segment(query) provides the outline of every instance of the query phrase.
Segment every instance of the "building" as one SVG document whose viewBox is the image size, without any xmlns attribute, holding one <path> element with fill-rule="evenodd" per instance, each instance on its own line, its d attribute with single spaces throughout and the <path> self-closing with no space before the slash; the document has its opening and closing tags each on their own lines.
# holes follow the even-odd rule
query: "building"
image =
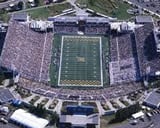
<svg viewBox="0 0 160 128">
<path fill-rule="evenodd" d="M 157 90 L 152 92 L 146 97 L 146 98 L 143 103 L 145 105 L 152 108 L 160 108 L 160 89 Z"/>
<path fill-rule="evenodd" d="M 66 108 L 66 113 L 62 113 L 62 115 L 60 115 L 60 128 L 67 128 L 65 127 L 74 128 L 87 128 L 91 126 L 93 127 L 91 128 L 95 128 L 99 123 L 99 115 L 96 113 L 94 113 L 94 107 L 92 106 L 85 106 L 71 105 L 67 105 Z"/>
<path fill-rule="evenodd" d="M 11 93 L 9 89 L 4 88 L 0 88 L 0 104 L 4 104 L 12 102 L 15 98 L 12 93 Z"/>
<path fill-rule="evenodd" d="M 61 16 L 59 17 L 49 17 L 48 19 L 49 21 L 53 21 L 54 25 L 54 33 L 70 34 L 74 34 L 79 32 L 80 31 L 84 33 L 85 34 L 98 34 L 103 35 L 109 33 L 110 28 L 109 19 L 102 17 L 95 17 L 79 16 L 74 17 L 72 16 Z"/>
<path fill-rule="evenodd" d="M 16 13 L 14 14 L 13 15 L 13 20 L 15 20 L 21 22 L 26 22 L 28 19 L 29 18 L 27 13 Z"/>
<path fill-rule="evenodd" d="M 99 119 L 99 115 L 97 114 L 93 114 L 88 116 L 84 115 L 61 115 L 60 118 L 60 128 L 66 128 L 66 124 L 70 125 L 71 128 L 88 128 L 88 126 L 92 126 L 92 128 L 96 126 L 97 124 L 98 126 Z"/>
<path fill-rule="evenodd" d="M 53 26 L 53 23 L 49 21 L 43 21 L 39 20 L 41 21 L 32 21 L 30 24 L 30 28 L 34 30 L 35 31 L 42 32 L 46 31 L 50 29 L 52 30 Z"/>
<path fill-rule="evenodd" d="M 150 23 L 153 24 L 153 20 L 152 16 L 143 16 L 139 15 L 141 16 L 136 16 L 135 22 L 138 24 L 146 24 Z"/>
<path fill-rule="evenodd" d="M 41 118 L 38 117 L 22 109 L 19 109 L 17 110 L 11 115 L 10 120 L 21 126 L 25 127 L 26 128 L 44 128 L 48 125 L 49 121 L 45 119 Z"/>
</svg>

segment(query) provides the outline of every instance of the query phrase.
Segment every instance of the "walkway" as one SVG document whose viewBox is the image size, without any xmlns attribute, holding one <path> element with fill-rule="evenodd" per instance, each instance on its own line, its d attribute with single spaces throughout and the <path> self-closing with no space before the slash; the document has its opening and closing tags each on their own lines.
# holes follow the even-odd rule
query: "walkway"
<svg viewBox="0 0 160 128">
<path fill-rule="evenodd" d="M 83 15 L 84 17 L 84 15 L 88 16 L 89 15 L 86 11 L 85 9 L 82 9 L 78 7 L 75 3 L 76 3 L 76 0 L 66 0 L 75 8 L 76 12 L 76 15 Z"/>
</svg>

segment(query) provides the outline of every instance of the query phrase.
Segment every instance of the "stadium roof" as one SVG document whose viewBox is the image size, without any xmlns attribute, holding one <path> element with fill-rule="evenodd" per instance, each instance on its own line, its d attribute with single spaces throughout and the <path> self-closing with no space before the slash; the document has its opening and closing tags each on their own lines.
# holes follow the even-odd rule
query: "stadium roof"
<svg viewBox="0 0 160 128">
<path fill-rule="evenodd" d="M 41 118 L 35 117 L 37 116 L 30 114 L 32 113 L 29 113 L 26 111 L 22 109 L 19 109 L 15 111 L 10 118 L 12 120 L 23 125 L 27 127 L 34 128 L 44 128 L 49 122 L 48 120 Z"/>
<path fill-rule="evenodd" d="M 40 29 L 42 31 L 46 30 L 48 28 L 52 28 L 53 27 L 53 23 L 48 21 L 43 21 L 39 20 L 41 21 L 32 21 L 30 25 L 30 28 L 36 29 Z"/>
<path fill-rule="evenodd" d="M 71 123 L 73 125 L 79 125 L 83 126 L 89 124 L 98 124 L 99 116 L 97 114 L 93 114 L 88 116 L 84 115 L 61 115 L 60 118 L 60 123 Z"/>
<path fill-rule="evenodd" d="M 27 19 L 27 13 L 23 13 L 25 12 L 21 13 L 17 13 L 13 14 L 13 19 L 15 20 L 17 20 L 20 21 L 18 20 L 22 21 L 26 21 Z"/>
<path fill-rule="evenodd" d="M 11 101 L 15 99 L 13 95 L 12 94 L 9 89 L 0 88 L 0 103 L 5 103 Z"/>
<path fill-rule="evenodd" d="M 52 20 L 56 22 L 76 22 L 80 20 L 86 20 L 88 22 L 94 22 L 101 23 L 102 21 L 102 23 L 106 22 L 107 24 L 109 21 L 109 19 L 102 17 L 94 17 L 80 16 L 72 17 L 74 16 L 61 16 L 59 17 L 54 18 L 50 17 L 48 19 L 49 21 L 53 21 Z"/>
<path fill-rule="evenodd" d="M 153 23 L 153 21 L 152 16 L 136 16 L 136 22 L 139 23 Z"/>
<path fill-rule="evenodd" d="M 160 105 L 160 92 L 156 91 L 152 91 L 154 92 L 151 92 L 145 100 L 144 102 L 155 107 L 159 107 Z"/>
</svg>

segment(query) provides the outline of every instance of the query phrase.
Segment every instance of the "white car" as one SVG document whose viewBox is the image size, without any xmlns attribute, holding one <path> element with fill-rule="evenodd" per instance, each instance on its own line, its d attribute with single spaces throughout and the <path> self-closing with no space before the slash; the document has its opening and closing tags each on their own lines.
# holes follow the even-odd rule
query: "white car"
<svg viewBox="0 0 160 128">
<path fill-rule="evenodd" d="M 8 120 L 6 120 L 6 119 L 2 117 L 1 119 L 0 117 L 0 121 L 4 123 L 5 124 L 9 123 L 8 122 Z"/>
</svg>

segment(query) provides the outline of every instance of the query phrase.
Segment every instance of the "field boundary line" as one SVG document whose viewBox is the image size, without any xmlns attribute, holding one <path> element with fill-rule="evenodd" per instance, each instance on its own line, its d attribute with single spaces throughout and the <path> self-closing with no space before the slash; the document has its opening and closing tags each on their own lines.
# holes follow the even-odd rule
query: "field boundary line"
<svg viewBox="0 0 160 128">
<path fill-rule="evenodd" d="M 60 86 L 60 82 L 61 72 L 62 58 L 63 50 L 63 45 L 64 41 L 63 43 L 64 37 L 65 36 L 62 36 L 61 45 L 61 52 L 60 59 L 60 63 L 59 67 L 60 65 L 59 70 L 58 82 L 58 86 Z"/>
</svg>

